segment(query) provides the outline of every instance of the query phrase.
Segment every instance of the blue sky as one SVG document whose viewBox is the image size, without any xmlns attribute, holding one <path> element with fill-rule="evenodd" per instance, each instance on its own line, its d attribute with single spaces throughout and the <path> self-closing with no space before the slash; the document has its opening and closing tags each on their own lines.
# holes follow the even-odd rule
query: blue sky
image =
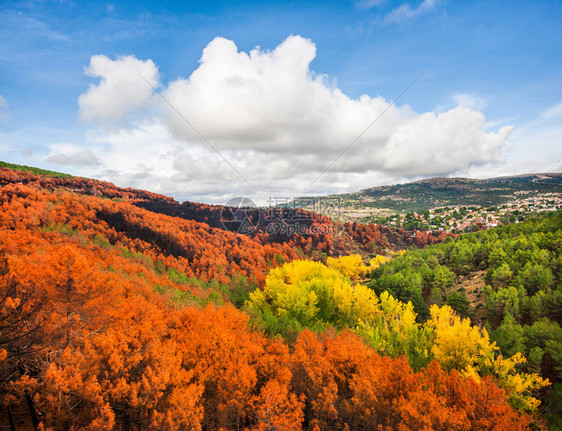
<svg viewBox="0 0 562 431">
<path fill-rule="evenodd" d="M 140 187 L 184 199 L 221 203 L 234 195 L 275 195 L 291 197 L 302 194 L 345 192 L 372 186 L 439 175 L 480 177 L 541 171 L 560 171 L 562 163 L 562 4 L 558 2 L 409 1 L 371 0 L 328 2 L 86 2 L 46 1 L 1 2 L 0 16 L 0 159 L 113 181 L 122 186 Z M 140 69 L 152 76 L 154 85 L 243 176 L 243 180 L 138 77 Z M 314 185 L 313 180 L 423 71 L 418 81 Z"/>
</svg>

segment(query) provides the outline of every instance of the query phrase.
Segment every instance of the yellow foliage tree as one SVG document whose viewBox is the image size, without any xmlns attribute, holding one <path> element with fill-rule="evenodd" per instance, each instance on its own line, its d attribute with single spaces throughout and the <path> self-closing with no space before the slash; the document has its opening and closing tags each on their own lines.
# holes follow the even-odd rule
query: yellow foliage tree
<svg viewBox="0 0 562 431">
<path fill-rule="evenodd" d="M 251 293 L 247 306 L 250 311 L 262 317 L 266 327 L 272 330 L 284 325 L 299 330 L 305 327 L 320 329 L 329 324 L 338 327 L 355 326 L 359 320 L 371 321 L 379 311 L 377 298 L 374 292 L 364 285 L 353 285 L 347 276 L 335 269 L 318 262 L 303 260 L 296 260 L 271 270 L 266 279 L 264 290 Z M 361 273 L 361 269 L 353 270 L 351 264 L 345 261 L 347 274 L 357 275 Z"/>
<path fill-rule="evenodd" d="M 418 369 L 427 364 L 430 359 L 430 331 L 416 322 L 416 316 L 412 302 L 404 303 L 394 298 L 387 292 L 383 292 L 380 296 L 380 312 L 370 321 L 360 321 L 355 331 L 360 335 L 374 348 L 380 353 L 392 356 L 407 355 L 411 366 Z"/>
<path fill-rule="evenodd" d="M 355 255 L 343 256 L 336 258 L 328 257 L 326 261 L 327 266 L 334 269 L 347 278 L 353 281 L 357 281 L 365 278 L 369 272 L 369 268 L 365 265 L 361 256 L 356 254 Z"/>
<path fill-rule="evenodd" d="M 482 368 L 487 367 L 498 379 L 501 385 L 506 391 L 512 404 L 517 408 L 521 410 L 530 411 L 536 410 L 540 404 L 540 401 L 531 395 L 535 391 L 551 384 L 548 379 L 544 379 L 535 373 L 518 373 L 515 366 L 526 362 L 526 358 L 519 352 L 509 358 L 503 358 L 501 354 L 491 362 L 487 361 L 484 362 Z"/>
<path fill-rule="evenodd" d="M 387 292 L 382 293 L 379 300 L 373 290 L 362 284 L 351 285 L 350 278 L 362 276 L 367 268 L 358 255 L 329 260 L 329 267 L 319 262 L 297 260 L 271 270 L 267 278 L 264 290 L 251 293 L 247 306 L 252 312 L 260 318 L 266 329 L 272 333 L 280 333 L 290 335 L 306 327 L 311 329 L 318 330 L 330 325 L 340 328 L 347 327 L 352 328 L 380 353 L 393 356 L 407 355 L 411 365 L 417 370 L 427 364 L 431 358 L 430 349 L 431 331 L 416 322 L 416 315 L 411 302 L 406 304 L 394 298 Z"/>
<path fill-rule="evenodd" d="M 468 372 L 484 359 L 492 360 L 494 358 L 495 344 L 490 343 L 489 335 L 485 329 L 480 329 L 471 325 L 470 319 L 461 319 L 453 310 L 450 306 L 439 307 L 434 304 L 430 309 L 430 318 L 426 324 L 429 328 L 433 330 L 435 336 L 432 351 L 435 358 L 445 370 L 449 371 L 455 369 L 461 371 Z"/>
<path fill-rule="evenodd" d="M 373 270 L 377 269 L 377 268 L 386 263 L 390 261 L 391 259 L 390 257 L 386 257 L 382 255 L 377 255 L 371 259 L 370 262 L 370 269 Z"/>
<path fill-rule="evenodd" d="M 504 358 L 500 355 L 496 356 L 498 349 L 495 342 L 491 343 L 487 331 L 471 325 L 468 318 L 462 319 L 448 306 L 439 307 L 434 304 L 430 309 L 431 318 L 425 325 L 434 332 L 434 342 L 431 351 L 436 359 L 445 370 L 455 369 L 479 382 L 480 376 L 492 374 L 497 377 L 502 387 L 506 390 L 513 404 L 520 409 L 531 411 L 536 409 L 541 402 L 531 395 L 532 391 L 551 384 L 536 374 L 518 373 L 516 368 L 518 364 L 525 362 L 525 358 L 519 353 L 509 358 Z"/>
</svg>

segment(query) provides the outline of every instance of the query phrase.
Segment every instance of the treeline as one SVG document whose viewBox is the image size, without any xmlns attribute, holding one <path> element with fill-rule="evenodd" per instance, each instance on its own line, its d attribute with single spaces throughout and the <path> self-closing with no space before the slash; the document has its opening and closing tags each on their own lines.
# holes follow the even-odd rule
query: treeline
<svg viewBox="0 0 562 431">
<path fill-rule="evenodd" d="M 470 317 L 484 325 L 503 354 L 509 356 L 521 352 L 528 360 L 518 367 L 524 371 L 539 373 L 553 383 L 549 391 L 543 395 L 545 412 L 552 415 L 551 421 L 562 427 L 562 328 L 562 212 L 540 215 L 526 222 L 508 225 L 488 231 L 465 235 L 440 245 L 434 245 L 421 250 L 412 250 L 376 270 L 369 285 L 377 293 L 388 292 L 403 301 L 411 300 L 421 322 L 429 318 L 429 306 L 448 304 L 462 316 Z M 480 287 L 467 296 L 462 280 L 481 279 Z"/>
</svg>

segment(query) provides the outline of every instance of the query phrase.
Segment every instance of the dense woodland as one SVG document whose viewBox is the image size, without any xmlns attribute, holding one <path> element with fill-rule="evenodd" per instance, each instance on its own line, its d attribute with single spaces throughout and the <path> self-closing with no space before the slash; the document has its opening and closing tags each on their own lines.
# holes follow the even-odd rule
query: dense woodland
<svg viewBox="0 0 562 431">
<path fill-rule="evenodd" d="M 538 373 L 553 383 L 543 397 L 549 414 L 559 416 L 551 420 L 562 427 L 562 329 L 562 215 L 558 213 L 520 223 L 462 236 L 453 241 L 406 253 L 374 271 L 368 286 L 377 293 L 388 292 L 403 301 L 411 301 L 421 320 L 425 320 L 429 314 L 428 306 L 448 304 L 461 316 L 468 317 L 484 325 L 501 352 L 509 357 L 520 351 L 528 360 L 519 367 L 528 372 Z M 481 278 L 480 286 L 469 293 L 459 280 Z M 467 297 L 467 293 L 473 296 L 472 301 Z"/>
<path fill-rule="evenodd" d="M 441 242 L 448 236 L 444 233 L 418 232 L 407 232 L 401 229 L 395 230 L 373 224 L 367 225 L 355 223 L 334 223 L 325 216 L 295 208 L 278 208 L 272 207 L 248 212 L 252 222 L 253 229 L 248 236 L 262 244 L 286 244 L 293 248 L 298 247 L 309 257 L 317 259 L 354 253 L 368 255 L 390 249 L 402 249 L 414 245 L 419 246 Z M 229 213 L 222 206 L 188 202 L 180 203 L 169 197 L 141 190 L 119 188 L 110 183 L 86 178 L 71 177 L 67 175 L 34 169 L 22 171 L 3 168 L 0 163 L 0 185 L 15 184 L 23 184 L 49 190 L 62 189 L 89 196 L 109 198 L 115 201 L 125 201 L 129 204 L 157 213 L 199 222 L 220 229 L 225 229 L 222 218 Z M 299 225 L 302 234 L 291 233 L 289 226 Z"/>
<path fill-rule="evenodd" d="M 396 430 L 513 430 L 556 426 L 561 366 L 560 314 L 562 216 L 555 214 L 517 225 L 456 238 L 417 233 L 415 238 L 406 233 L 357 224 L 335 225 L 320 216 L 303 213 L 310 223 L 335 226 L 325 234 L 270 238 L 261 224 L 250 237 L 221 229 L 215 217 L 221 208 L 194 204 L 179 204 L 170 198 L 90 180 L 0 168 L 0 425 L 6 429 L 164 430 L 168 429 L 329 430 L 375 429 Z M 458 289 L 462 282 L 475 274 L 483 279 L 480 303 Z M 397 249 L 445 240 L 444 244 L 400 253 Z"/>
</svg>

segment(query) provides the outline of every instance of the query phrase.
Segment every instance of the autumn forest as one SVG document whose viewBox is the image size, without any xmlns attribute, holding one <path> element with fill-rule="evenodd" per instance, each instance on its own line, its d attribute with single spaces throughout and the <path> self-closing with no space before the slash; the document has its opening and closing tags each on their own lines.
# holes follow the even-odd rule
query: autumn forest
<svg viewBox="0 0 562 431">
<path fill-rule="evenodd" d="M 463 235 L 407 231 L 357 223 L 337 223 L 324 216 L 300 210 L 274 210 L 274 217 L 256 210 L 254 230 L 247 236 L 222 228 L 222 207 L 188 202 L 180 204 L 172 198 L 94 180 L 6 166 L 0 170 L 0 429 L 18 430 L 493 430 L 556 429 L 562 426 L 562 219 L 560 212 L 543 213 L 525 222 Z M 289 235 L 267 229 L 273 223 L 284 223 L 298 218 L 305 231 Z"/>
</svg>

